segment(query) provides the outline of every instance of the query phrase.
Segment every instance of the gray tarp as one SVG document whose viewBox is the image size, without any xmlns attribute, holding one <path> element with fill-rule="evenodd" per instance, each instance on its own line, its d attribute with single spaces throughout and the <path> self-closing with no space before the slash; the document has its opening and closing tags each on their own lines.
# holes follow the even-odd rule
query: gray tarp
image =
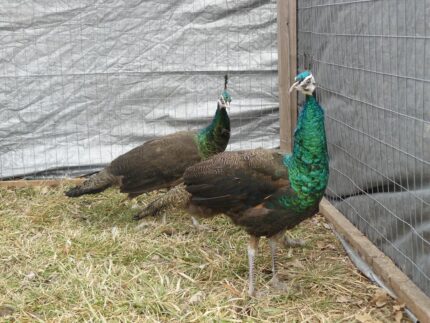
<svg viewBox="0 0 430 323">
<path fill-rule="evenodd" d="M 80 0 L 76 1 L 4 1 L 0 3 L 0 166 L 0 177 L 4 178 L 40 172 L 39 176 L 65 176 L 93 171 L 121 154 L 151 138 L 181 130 L 199 128 L 208 123 L 216 108 L 216 101 L 223 89 L 223 74 L 228 71 L 231 79 L 230 87 L 233 98 L 231 111 L 233 133 L 230 149 L 278 146 L 277 52 L 276 45 L 276 1 L 247 0 L 115 1 Z"/>
<path fill-rule="evenodd" d="M 319 100 L 326 109 L 326 124 L 331 160 L 331 170 L 329 187 L 327 193 L 340 211 L 346 216 L 430 296 L 430 74 L 430 18 L 430 2 L 425 0 L 407 1 L 379 0 L 345 1 L 312 0 L 299 2 L 298 18 L 299 64 L 301 68 L 311 67 L 319 84 Z"/>
</svg>

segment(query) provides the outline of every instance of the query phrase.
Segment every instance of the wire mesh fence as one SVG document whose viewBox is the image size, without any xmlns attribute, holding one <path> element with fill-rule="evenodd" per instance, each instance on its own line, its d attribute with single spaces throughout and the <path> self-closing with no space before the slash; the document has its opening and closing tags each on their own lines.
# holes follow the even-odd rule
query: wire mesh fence
<svg viewBox="0 0 430 323">
<path fill-rule="evenodd" d="M 430 110 L 430 19 L 430 2 L 425 0 L 362 0 L 352 1 L 330 0 L 298 0 L 298 57 L 299 69 L 312 68 L 319 84 L 318 95 L 321 103 L 326 109 L 326 124 L 331 160 L 331 172 L 327 195 L 340 211 L 403 270 L 426 294 L 430 295 Z"/>
<path fill-rule="evenodd" d="M 182 130 L 197 129 L 208 123 L 214 114 L 217 99 L 223 88 L 223 76 L 227 71 L 230 77 L 232 136 L 230 150 L 257 147 L 274 147 L 279 145 L 276 28 L 276 0 L 236 0 L 130 1 L 122 2 L 90 0 L 66 1 L 25 1 L 1 2 L 0 9 L 2 20 L 0 28 L 0 178 L 77 175 L 95 170 L 117 156 L 154 137 Z"/>
</svg>

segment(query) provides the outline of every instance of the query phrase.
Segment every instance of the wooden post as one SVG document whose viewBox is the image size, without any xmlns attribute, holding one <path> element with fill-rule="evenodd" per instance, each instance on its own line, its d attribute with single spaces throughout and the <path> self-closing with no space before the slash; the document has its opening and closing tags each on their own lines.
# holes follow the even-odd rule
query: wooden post
<svg viewBox="0 0 430 323">
<path fill-rule="evenodd" d="M 4 181 L 0 181 L 0 187 L 9 188 L 25 188 L 39 186 L 47 186 L 54 187 L 59 186 L 64 184 L 75 185 L 81 184 L 85 179 L 83 178 L 77 178 L 73 179 L 64 179 L 30 180 L 18 180 Z"/>
<path fill-rule="evenodd" d="M 280 119 L 280 149 L 286 152 L 291 152 L 293 145 L 293 133 L 296 125 L 297 117 L 297 92 L 289 93 L 289 90 L 297 73 L 297 0 L 277 0 L 278 54 L 278 77 L 279 89 Z"/>
</svg>

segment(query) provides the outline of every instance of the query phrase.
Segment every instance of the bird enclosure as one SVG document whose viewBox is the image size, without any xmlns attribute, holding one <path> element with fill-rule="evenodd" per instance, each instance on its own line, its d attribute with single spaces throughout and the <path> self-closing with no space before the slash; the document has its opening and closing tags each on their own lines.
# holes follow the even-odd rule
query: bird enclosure
<svg viewBox="0 0 430 323">
<path fill-rule="evenodd" d="M 325 197 L 407 275 L 425 293 L 430 296 L 430 111 L 430 5 L 428 0 L 254 0 L 114 1 L 85 0 L 72 1 L 26 1 L 0 3 L 3 20 L 0 29 L 0 77 L 2 81 L 0 101 L 0 180 L 56 179 L 85 175 L 99 170 L 116 157 L 153 138 L 182 130 L 199 129 L 208 124 L 214 115 L 218 98 L 223 90 L 225 73 L 229 76 L 231 135 L 228 151 L 261 147 L 291 150 L 295 124 L 302 97 L 287 92 L 297 71 L 311 69 L 318 84 L 317 97 L 325 112 L 325 122 L 330 160 L 330 178 Z M 42 192 L 53 206 L 47 209 L 77 215 L 79 207 L 94 215 L 97 232 L 108 242 L 111 234 L 97 208 L 103 213 L 122 213 L 112 221 L 127 232 L 129 216 L 117 195 L 108 192 L 109 206 L 97 200 L 93 209 L 74 201 L 67 205 L 66 198 L 57 192 Z M 324 238 L 333 248 L 318 247 L 322 254 L 341 262 L 335 243 L 323 234 L 324 219 L 318 218 L 318 226 L 306 222 L 306 230 Z M 218 317 L 232 318 L 222 311 L 228 306 L 231 289 L 236 298 L 239 293 L 222 274 L 217 292 L 228 294 Z M 149 242 L 136 234 L 123 240 L 124 246 L 136 251 L 136 239 L 149 249 L 161 233 L 153 229 Z M 147 253 L 142 259 L 155 259 L 156 264 L 143 274 L 147 278 L 159 274 L 156 262 L 175 260 L 175 256 L 162 257 Z M 28 196 L 39 213 L 41 202 L 25 190 L 17 197 L 0 191 L 0 195 L 14 203 Z M 165 312 L 175 312 L 177 294 L 161 294 L 167 299 Z M 223 246 L 229 250 L 227 225 L 220 220 Z M 191 249 L 182 249 L 183 240 L 173 242 L 181 257 L 189 257 Z M 347 284 L 356 273 L 336 269 L 343 277 L 342 284 Z M 83 226 L 78 228 L 90 245 L 97 244 Z M 319 255 L 307 250 L 307 265 L 312 266 Z M 54 220 L 43 219 L 42 224 L 54 222 L 57 233 L 62 229 L 55 216 Z M 370 300 L 369 287 L 360 284 L 360 293 Z M 13 205 L 13 215 L 33 213 Z M 195 283 L 194 279 L 182 274 L 178 282 Z M 165 244 L 160 247 L 172 252 L 169 238 L 163 237 Z M 73 231 L 75 222 L 66 218 L 67 230 Z M 304 285 L 310 292 L 314 283 L 303 278 Z M 215 249 L 221 244 L 216 238 L 208 244 Z M 248 319 L 256 316 L 241 313 L 235 318 Z M 194 274 L 199 277 L 202 271 L 196 261 Z M 102 254 L 116 253 L 110 245 Z M 209 264 L 222 271 L 225 264 Z M 293 270 L 302 271 L 301 264 L 295 263 Z M 210 305 L 217 306 L 218 300 L 210 298 Z M 210 257 L 201 248 L 201 258 Z M 124 270 L 125 279 L 135 279 Z M 330 279 L 332 272 L 327 272 L 324 281 Z M 154 304 L 154 317 L 160 314 Z M 276 304 L 282 303 L 285 299 L 274 299 Z M 182 318 L 165 315 L 163 319 Z M 80 291 L 77 287 L 74 291 L 78 299 Z M 31 230 L 27 222 L 24 230 Z"/>
<path fill-rule="evenodd" d="M 326 108 L 326 125 L 330 159 L 330 180 L 326 195 L 336 207 L 426 293 L 430 295 L 430 111 L 430 19 L 430 3 L 424 0 L 406 1 L 381 0 L 335 1 L 303 0 L 297 2 L 298 69 L 311 68 L 317 77 L 319 102 Z"/>
</svg>

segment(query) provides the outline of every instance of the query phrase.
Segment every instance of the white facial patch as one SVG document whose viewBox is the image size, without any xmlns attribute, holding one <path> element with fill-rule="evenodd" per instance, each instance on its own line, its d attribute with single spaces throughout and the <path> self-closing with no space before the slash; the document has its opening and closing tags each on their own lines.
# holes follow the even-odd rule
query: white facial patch
<svg viewBox="0 0 430 323">
<path fill-rule="evenodd" d="M 313 76 L 314 75 L 309 75 L 301 82 L 300 83 L 298 87 L 298 90 L 300 90 L 305 94 L 312 95 L 312 94 L 315 89 L 315 80 Z"/>
<path fill-rule="evenodd" d="M 224 108 L 226 108 L 226 104 L 224 100 L 223 99 L 219 99 L 218 102 L 219 107 Z"/>
<path fill-rule="evenodd" d="M 311 81 L 309 81 L 310 83 L 308 84 L 311 84 L 315 82 L 314 77 L 313 79 L 313 75 L 310 75 L 304 79 L 301 83 L 302 84 L 306 85 L 308 81 L 309 80 Z"/>
</svg>

